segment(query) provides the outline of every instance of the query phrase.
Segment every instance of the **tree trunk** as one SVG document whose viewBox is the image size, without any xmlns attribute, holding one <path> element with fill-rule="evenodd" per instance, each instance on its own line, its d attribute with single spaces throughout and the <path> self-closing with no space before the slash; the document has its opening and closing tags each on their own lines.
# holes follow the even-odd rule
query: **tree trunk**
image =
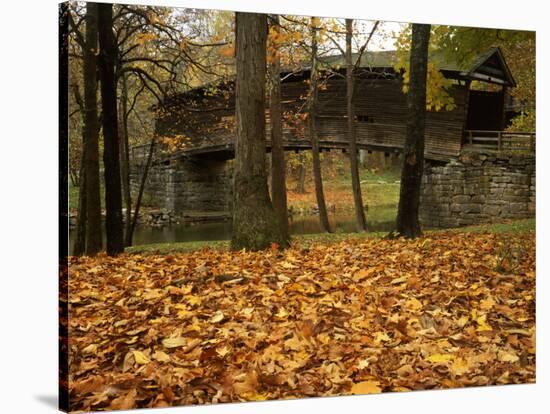
<svg viewBox="0 0 550 414">
<path fill-rule="evenodd" d="M 418 217 L 421 184 L 424 160 L 424 140 L 426 109 L 426 88 L 428 53 L 428 48 L 430 33 L 430 25 L 420 24 L 413 24 L 411 51 L 410 57 L 409 88 L 407 99 L 408 112 L 406 130 L 406 139 L 403 152 L 404 158 L 401 178 L 400 195 L 397 219 L 397 232 L 408 238 L 416 238 L 422 234 Z"/>
<path fill-rule="evenodd" d="M 287 194 L 286 185 L 286 170 L 285 157 L 283 143 L 283 126 L 282 121 L 281 98 L 280 59 L 278 45 L 274 43 L 271 46 L 271 52 L 269 68 L 270 74 L 270 111 L 271 133 L 271 188 L 273 205 L 278 221 L 281 234 L 285 240 L 290 240 L 288 220 Z M 277 35 L 279 32 L 279 19 L 277 15 L 273 15 L 273 29 Z"/>
<path fill-rule="evenodd" d="M 358 157 L 356 139 L 354 107 L 354 76 L 353 72 L 354 68 L 352 60 L 352 43 L 353 19 L 346 19 L 346 59 L 347 109 L 347 120 L 348 136 L 350 152 L 350 161 L 352 184 L 352 188 L 356 217 L 356 223 L 357 231 L 361 232 L 366 230 L 366 223 L 362 199 L 359 175 Z"/>
<path fill-rule="evenodd" d="M 112 4 L 98 3 L 98 27 L 100 52 L 99 59 L 99 70 L 101 82 L 101 96 L 103 113 L 104 159 L 106 221 L 107 255 L 115 255 L 124 252 L 122 213 L 120 162 L 119 151 L 117 116 L 116 86 L 114 69 L 117 56 L 117 48 L 113 34 Z"/>
<path fill-rule="evenodd" d="M 312 43 L 311 56 L 310 93 L 309 100 L 309 112 L 308 116 L 310 137 L 312 148 L 313 170 L 316 197 L 319 211 L 321 230 L 326 232 L 330 232 L 330 228 L 324 195 L 320 159 L 320 153 L 319 142 L 316 127 L 316 116 L 318 99 L 317 78 L 317 18 L 311 18 L 311 39 Z"/>
<path fill-rule="evenodd" d="M 83 133 L 85 137 L 83 149 L 83 162 L 85 163 L 87 220 L 86 221 L 86 255 L 92 256 L 98 253 L 102 248 L 101 208 L 99 158 L 99 132 L 97 108 L 97 60 L 96 56 L 98 45 L 98 34 L 97 17 L 98 11 L 96 3 L 86 3 L 86 27 L 85 36 L 86 46 L 84 52 L 83 68 L 84 78 L 84 96 Z"/>
<path fill-rule="evenodd" d="M 236 131 L 234 187 L 233 224 L 231 244 L 233 250 L 243 249 L 258 250 L 268 247 L 273 243 L 283 246 L 287 242 L 280 231 L 268 192 L 265 156 L 266 147 L 265 138 L 265 96 L 266 62 L 267 19 L 265 14 L 247 13 L 236 12 Z"/>
<path fill-rule="evenodd" d="M 87 194 L 86 189 L 87 185 L 86 174 L 83 163 L 81 163 L 79 185 L 78 207 L 76 229 L 76 238 L 73 250 L 73 255 L 80 256 L 84 254 L 86 250 L 86 239 L 87 205 L 86 198 Z M 85 138 L 83 134 L 83 147 L 85 144 Z"/>
<path fill-rule="evenodd" d="M 86 223 L 87 219 L 86 206 L 86 191 L 85 174 L 84 151 L 86 143 L 86 136 L 83 130 L 82 135 L 82 155 L 80 160 L 80 164 L 78 172 L 78 200 L 77 213 L 76 234 L 76 238 L 73 249 L 73 255 L 78 256 L 85 254 L 86 244 Z M 84 118 L 85 113 L 83 100 L 77 83 L 72 83 L 71 87 L 74 95 L 75 100 Z"/>
<path fill-rule="evenodd" d="M 305 194 L 305 186 L 306 172 L 306 168 L 305 164 L 306 160 L 304 155 L 301 151 L 299 154 L 299 159 L 300 163 L 298 169 L 298 178 L 297 183 L 296 192 L 301 194 Z"/>
<path fill-rule="evenodd" d="M 125 217 L 125 246 L 131 246 L 131 241 L 130 232 L 132 216 L 132 204 L 130 186 L 130 173 L 129 150 L 128 119 L 128 101 L 127 78 L 126 74 L 123 74 L 122 79 L 122 91 L 120 105 L 121 128 L 120 145 L 122 187 L 126 212 Z"/>
<path fill-rule="evenodd" d="M 69 174 L 72 186 L 74 187 L 78 187 L 79 185 L 79 180 L 78 175 L 79 175 L 76 169 L 72 168 L 69 168 Z"/>
<path fill-rule="evenodd" d="M 150 144 L 149 151 L 145 167 L 141 177 L 140 184 L 133 217 L 131 221 L 131 224 L 126 235 L 127 246 L 131 246 L 133 243 L 133 236 L 137 223 L 139 216 L 139 212 L 147 178 L 148 173 L 150 169 L 154 152 L 155 144 L 155 137 L 153 137 Z"/>
<path fill-rule="evenodd" d="M 361 167 L 365 168 L 367 165 L 367 157 L 368 153 L 367 150 L 361 150 L 363 149 L 359 150 L 359 158 Z"/>
</svg>

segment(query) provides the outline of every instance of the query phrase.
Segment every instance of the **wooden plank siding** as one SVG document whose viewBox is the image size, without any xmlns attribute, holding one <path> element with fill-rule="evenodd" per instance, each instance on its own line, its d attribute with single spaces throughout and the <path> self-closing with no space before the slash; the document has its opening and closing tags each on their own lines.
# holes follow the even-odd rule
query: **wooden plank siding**
<svg viewBox="0 0 550 414">
<path fill-rule="evenodd" d="M 169 106 L 167 111 L 157 119 L 157 133 L 162 136 L 174 136 L 179 135 L 188 137 L 189 143 L 184 151 L 207 154 L 209 149 L 231 148 L 234 137 L 234 96 L 230 93 L 196 98 L 187 98 L 183 95 Z M 402 149 L 405 138 L 407 109 L 406 104 L 406 95 L 402 92 L 400 79 L 357 79 L 356 84 L 355 112 L 357 117 L 357 143 L 359 148 L 376 150 L 397 151 Z M 449 159 L 460 154 L 466 111 L 467 87 L 455 85 L 450 92 L 455 100 L 456 108 L 451 111 L 428 112 L 426 120 L 426 156 L 438 159 Z M 346 87 L 344 79 L 332 77 L 319 92 L 319 104 L 317 122 L 321 148 L 347 148 L 346 125 Z M 283 113 L 305 112 L 306 82 L 301 81 L 283 82 L 282 91 Z M 306 149 L 310 147 L 306 128 L 285 123 L 283 131 L 285 149 Z M 267 134 L 268 146 L 270 134 L 269 113 L 266 109 Z M 194 107 L 193 112 L 184 108 Z M 219 110 L 211 110 L 214 108 L 224 108 Z"/>
</svg>

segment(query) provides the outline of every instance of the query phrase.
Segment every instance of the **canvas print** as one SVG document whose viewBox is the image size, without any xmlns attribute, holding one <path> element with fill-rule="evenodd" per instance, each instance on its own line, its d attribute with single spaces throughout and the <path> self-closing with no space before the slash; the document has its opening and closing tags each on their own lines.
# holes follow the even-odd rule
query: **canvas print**
<svg viewBox="0 0 550 414">
<path fill-rule="evenodd" d="M 535 31 L 354 19 L 70 1 L 59 6 L 60 228 L 59 373 L 60 407 L 66 411 L 100 411 L 399 392 L 534 383 L 536 378 L 535 251 L 536 136 L 535 121 Z"/>
</svg>

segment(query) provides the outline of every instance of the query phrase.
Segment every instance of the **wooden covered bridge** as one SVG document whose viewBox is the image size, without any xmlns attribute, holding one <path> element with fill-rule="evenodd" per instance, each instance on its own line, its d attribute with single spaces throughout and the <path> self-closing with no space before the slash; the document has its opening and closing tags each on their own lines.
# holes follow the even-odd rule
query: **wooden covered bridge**
<svg viewBox="0 0 550 414">
<path fill-rule="evenodd" d="M 234 128 L 235 102 L 233 82 L 206 85 L 166 98 L 156 121 L 157 135 L 161 137 L 176 137 L 181 146 L 176 150 L 168 151 L 159 146 L 154 158 L 157 171 L 153 172 L 152 181 L 158 183 L 156 192 L 167 201 L 167 207 L 176 210 L 217 210 L 230 208 L 230 190 L 224 161 L 234 158 Z M 448 92 L 454 98 L 454 110 L 428 111 L 426 119 L 425 158 L 443 164 L 458 156 L 465 147 L 488 147 L 497 150 L 514 147 L 530 150 L 534 150 L 534 135 L 509 134 L 502 132 L 513 113 L 507 110 L 507 89 L 515 86 L 515 81 L 499 48 L 492 48 L 468 67 L 463 68 L 440 62 L 441 73 L 453 83 Z M 402 74 L 394 69 L 396 60 L 395 51 L 365 53 L 357 69 L 355 84 L 355 104 L 357 145 L 359 149 L 389 153 L 402 151 L 405 139 L 407 109 L 406 97 L 402 89 Z M 321 150 L 347 150 L 349 145 L 346 134 L 346 84 L 340 56 L 331 56 L 320 61 L 327 69 L 320 87 L 316 121 Z M 310 69 L 282 73 L 282 92 L 284 149 L 297 151 L 310 149 L 311 145 L 306 124 L 300 114 L 305 115 Z M 266 150 L 270 150 L 269 112 L 266 107 Z M 146 146 L 134 148 L 134 159 L 143 159 L 147 150 Z M 164 189 L 183 183 L 181 192 Z M 202 195 L 193 191 L 194 183 Z M 172 178 L 159 176 L 169 174 Z"/>
<path fill-rule="evenodd" d="M 506 106 L 508 88 L 515 86 L 515 82 L 499 48 L 493 48 L 479 58 L 467 69 L 443 63 L 440 65 L 442 74 L 453 83 L 448 93 L 453 97 L 455 106 L 453 110 L 428 111 L 426 123 L 426 159 L 446 161 L 457 156 L 465 145 L 476 144 L 496 145 L 500 134 L 504 146 L 514 138 L 512 134 L 501 133 L 513 114 Z M 187 156 L 198 156 L 202 158 L 229 159 L 234 156 L 234 85 L 232 81 L 199 87 L 166 99 L 157 119 L 157 134 L 164 137 L 180 137 L 183 146 L 170 157 Z M 390 152 L 402 150 L 405 137 L 406 95 L 402 92 L 402 75 L 394 69 L 395 51 L 365 53 L 357 71 L 355 104 L 357 140 L 359 149 Z M 346 85 L 342 69 L 333 69 L 322 84 L 319 93 L 318 115 L 316 119 L 321 149 L 347 149 L 346 126 Z M 306 123 L 295 122 L 295 114 L 305 114 L 309 68 L 300 71 L 282 74 L 282 94 L 283 112 L 287 114 L 284 124 L 284 145 L 287 150 L 311 149 Z M 342 64 L 340 55 L 323 59 L 323 64 L 334 68 Z M 267 145 L 269 151 L 269 113 L 266 108 L 267 132 Z"/>
</svg>

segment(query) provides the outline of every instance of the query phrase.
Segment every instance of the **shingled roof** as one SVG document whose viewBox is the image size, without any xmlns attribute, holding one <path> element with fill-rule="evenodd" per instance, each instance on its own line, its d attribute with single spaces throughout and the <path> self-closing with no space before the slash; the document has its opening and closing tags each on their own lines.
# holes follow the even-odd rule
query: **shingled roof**
<svg viewBox="0 0 550 414">
<path fill-rule="evenodd" d="M 493 47 L 485 53 L 478 56 L 471 61 L 460 65 L 446 60 L 441 52 L 432 52 L 429 57 L 430 61 L 435 61 L 442 72 L 448 78 L 463 80 L 475 80 L 492 83 L 504 86 L 515 87 L 516 83 L 505 60 L 501 50 L 497 47 Z M 361 56 L 360 68 L 392 73 L 397 62 L 397 50 L 388 51 L 376 51 L 366 52 Z M 213 82 L 190 89 L 185 92 L 166 97 L 165 104 L 179 97 L 192 97 L 196 98 L 204 96 L 205 90 L 212 86 L 231 88 L 234 80 L 226 80 L 221 82 Z M 340 54 L 319 57 L 319 62 L 326 67 L 337 68 L 342 71 L 345 66 L 345 58 Z M 282 69 L 282 74 L 294 74 L 286 81 L 294 81 L 298 78 L 308 78 L 310 68 L 307 62 L 299 69 Z M 354 62 L 359 58 L 358 54 L 354 53 L 351 58 Z"/>
<path fill-rule="evenodd" d="M 443 53 L 435 51 L 430 54 L 429 59 L 436 62 L 441 70 L 450 74 L 452 73 L 456 78 L 474 80 L 479 80 L 508 86 L 515 87 L 516 83 L 505 60 L 501 50 L 497 47 L 493 47 L 486 52 L 478 56 L 472 62 L 466 62 L 461 65 L 449 61 L 445 59 Z M 383 51 L 367 52 L 362 55 L 360 64 L 358 66 L 362 68 L 393 68 L 397 62 L 397 51 L 393 50 L 389 51 Z M 345 58 L 340 54 L 328 56 L 319 58 L 319 62 L 330 67 L 344 67 L 345 63 Z M 352 56 L 352 61 L 356 62 L 359 56 L 356 52 Z"/>
</svg>

